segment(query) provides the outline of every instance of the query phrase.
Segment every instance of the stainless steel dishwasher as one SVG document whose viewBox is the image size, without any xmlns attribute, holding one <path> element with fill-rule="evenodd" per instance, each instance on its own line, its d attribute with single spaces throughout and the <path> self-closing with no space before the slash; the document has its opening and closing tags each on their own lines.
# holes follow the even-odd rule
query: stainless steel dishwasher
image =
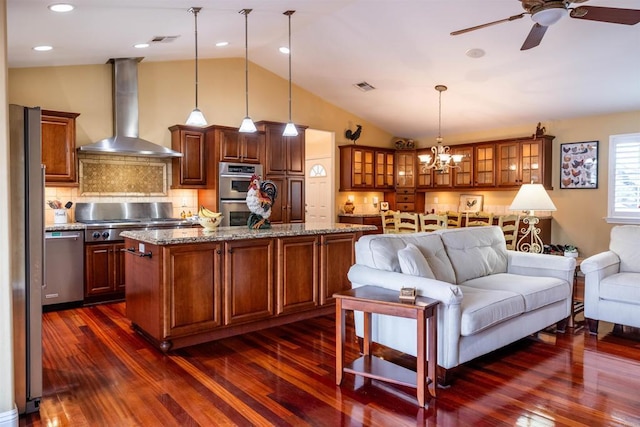
<svg viewBox="0 0 640 427">
<path fill-rule="evenodd" d="M 42 294 L 42 306 L 65 303 L 80 302 L 84 299 L 84 230 L 74 231 L 53 231 L 45 233 L 45 279 Z"/>
</svg>

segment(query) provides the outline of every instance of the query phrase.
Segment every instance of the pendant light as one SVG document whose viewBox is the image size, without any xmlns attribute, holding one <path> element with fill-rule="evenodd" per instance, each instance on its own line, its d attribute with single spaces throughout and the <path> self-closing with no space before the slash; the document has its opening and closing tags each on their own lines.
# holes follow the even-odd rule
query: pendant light
<svg viewBox="0 0 640 427">
<path fill-rule="evenodd" d="M 249 116 L 248 109 L 249 90 L 248 89 L 248 15 L 253 9 L 243 9 L 238 13 L 244 14 L 245 18 L 245 93 L 246 115 L 242 122 L 238 132 L 252 133 L 257 131 L 255 124 Z"/>
<path fill-rule="evenodd" d="M 291 69 L 291 15 L 296 12 L 293 10 L 289 10 L 283 13 L 288 16 L 288 44 L 289 56 L 288 60 L 289 74 L 289 97 L 288 101 L 289 105 L 289 120 L 283 132 L 283 136 L 297 136 L 298 132 L 296 127 L 292 120 L 291 108 L 292 100 L 292 96 Z"/>
<path fill-rule="evenodd" d="M 206 120 L 202 112 L 198 108 L 198 46 L 197 23 L 197 16 L 201 9 L 201 7 L 191 7 L 188 11 L 194 14 L 195 26 L 195 106 L 194 110 L 190 113 L 186 121 L 186 125 L 201 126 L 206 126 L 207 124 Z"/>
</svg>

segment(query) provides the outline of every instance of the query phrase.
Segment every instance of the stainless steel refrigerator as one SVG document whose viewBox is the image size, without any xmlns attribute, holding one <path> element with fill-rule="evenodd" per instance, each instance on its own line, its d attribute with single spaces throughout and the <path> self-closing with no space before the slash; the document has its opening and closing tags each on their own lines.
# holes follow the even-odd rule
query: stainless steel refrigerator
<svg viewBox="0 0 640 427">
<path fill-rule="evenodd" d="M 39 107 L 31 108 L 11 104 L 9 108 L 10 128 L 9 157 L 10 179 L 10 219 L 9 238 L 11 255 L 10 262 L 10 270 L 13 300 L 15 400 L 20 414 L 38 411 L 42 390 L 42 314 L 41 291 L 44 279 L 44 169 L 42 165 L 41 130 L 41 112 Z"/>
</svg>

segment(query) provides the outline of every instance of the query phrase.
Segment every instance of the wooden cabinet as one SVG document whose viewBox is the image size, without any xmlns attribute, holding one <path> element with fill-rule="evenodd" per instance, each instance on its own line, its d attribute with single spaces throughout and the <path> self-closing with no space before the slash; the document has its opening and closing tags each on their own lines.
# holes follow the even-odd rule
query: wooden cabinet
<svg viewBox="0 0 640 427">
<path fill-rule="evenodd" d="M 509 141 L 501 141 L 496 144 L 497 154 L 497 178 L 496 185 L 499 187 L 518 187 L 525 183 L 541 183 L 547 188 L 551 188 L 551 167 L 552 145 L 553 136 L 545 136 L 536 139 L 526 138 L 521 138 Z"/>
<path fill-rule="evenodd" d="M 297 125 L 298 135 L 294 137 L 286 137 L 282 135 L 286 124 L 275 122 L 261 121 L 256 123 L 258 129 L 265 132 L 266 149 L 266 153 L 264 165 L 266 176 L 271 174 L 278 175 L 282 174 L 304 176 L 305 174 L 305 131 L 306 127 Z"/>
<path fill-rule="evenodd" d="M 415 190 L 411 189 L 398 189 L 395 194 L 395 209 L 404 212 L 416 212 L 416 194 Z"/>
<path fill-rule="evenodd" d="M 453 187 L 464 188 L 472 187 L 473 181 L 474 147 L 471 145 L 465 145 L 463 146 L 454 146 L 450 149 L 452 155 L 463 155 L 462 160 L 458 163 L 456 168 L 453 168 L 453 173 L 452 177 L 453 181 Z"/>
<path fill-rule="evenodd" d="M 394 150 L 373 147 L 350 145 L 339 147 L 340 151 L 340 191 L 383 191 L 392 190 L 395 186 L 395 157 Z"/>
<path fill-rule="evenodd" d="M 126 251 L 126 310 L 133 327 L 163 351 L 200 343 L 321 315 L 334 314 L 332 293 L 351 288 L 346 274 L 354 261 L 354 242 L 361 236 L 361 232 L 348 232 L 212 242 L 192 243 L 161 246 L 145 243 L 145 252 Z M 128 238 L 124 242 L 128 248 L 139 248 L 139 242 Z"/>
<path fill-rule="evenodd" d="M 383 232 L 381 215 L 371 216 L 365 216 L 340 214 L 338 217 L 339 219 L 339 223 L 355 224 L 364 225 L 373 225 L 377 227 L 377 230 L 369 231 L 365 231 L 364 234 L 382 234 Z"/>
<path fill-rule="evenodd" d="M 272 208 L 272 213 L 269 221 L 274 224 L 283 223 L 302 223 L 305 219 L 305 197 L 304 193 L 305 183 L 304 177 L 270 176 L 267 178 L 271 180 L 276 184 L 278 191 L 278 195 Z"/>
<path fill-rule="evenodd" d="M 349 269 L 355 262 L 355 256 L 354 247 L 357 236 L 354 234 L 348 233 L 344 234 L 323 235 L 320 239 L 321 254 L 320 267 L 320 305 L 333 304 L 334 302 L 333 294 L 340 291 L 346 290 L 351 288 L 351 284 L 346 276 Z"/>
<path fill-rule="evenodd" d="M 419 189 L 430 189 L 433 185 L 433 169 L 426 168 L 426 164 L 424 164 L 417 160 L 417 178 L 416 187 Z M 416 153 L 416 157 L 423 155 L 431 155 L 432 153 L 431 149 L 427 148 L 428 149 L 419 149 Z"/>
<path fill-rule="evenodd" d="M 261 164 L 265 156 L 265 132 L 243 133 L 234 128 L 219 128 L 216 129 L 216 140 L 219 146 L 219 161 L 242 163 Z"/>
<path fill-rule="evenodd" d="M 274 315 L 274 270 L 275 266 L 274 249 L 275 243 L 273 239 L 253 239 L 255 240 L 230 241 L 225 243 L 224 294 L 224 319 L 225 325 L 230 325 L 263 319 Z"/>
<path fill-rule="evenodd" d="M 203 127 L 176 125 L 169 128 L 171 132 L 172 149 L 181 153 L 184 157 L 172 159 L 172 187 L 178 189 L 212 189 L 216 187 L 217 181 L 215 150 L 214 143 L 214 126 Z"/>
<path fill-rule="evenodd" d="M 495 186 L 495 168 L 496 154 L 495 144 L 489 143 L 491 144 L 476 144 L 474 150 L 474 186 L 479 187 L 491 187 Z"/>
<path fill-rule="evenodd" d="M 59 186 L 78 186 L 77 171 L 76 144 L 76 119 L 80 114 L 74 113 L 45 110 L 41 110 L 41 119 L 42 162 L 45 166 L 45 184 Z"/>
<path fill-rule="evenodd" d="M 320 259 L 319 255 L 320 241 L 320 236 L 301 236 L 282 239 L 278 239 L 278 263 L 276 284 L 277 288 L 277 301 L 276 308 L 277 314 L 288 313 L 315 308 L 319 303 L 318 291 L 319 287 L 318 266 Z"/>
<path fill-rule="evenodd" d="M 395 152 L 395 163 L 396 167 L 395 174 L 395 189 L 402 188 L 415 189 L 416 185 L 416 171 L 417 159 L 415 150 L 404 150 Z"/>
<path fill-rule="evenodd" d="M 124 298 L 125 284 L 125 256 L 121 249 L 124 249 L 124 243 L 92 243 L 85 245 L 85 300 L 92 302 L 115 300 Z"/>
</svg>

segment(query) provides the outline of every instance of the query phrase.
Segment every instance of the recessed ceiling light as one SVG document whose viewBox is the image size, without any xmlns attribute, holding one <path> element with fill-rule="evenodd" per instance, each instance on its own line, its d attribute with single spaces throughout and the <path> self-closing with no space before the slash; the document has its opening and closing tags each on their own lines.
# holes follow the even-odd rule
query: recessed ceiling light
<svg viewBox="0 0 640 427">
<path fill-rule="evenodd" d="M 140 49 L 149 47 L 149 44 L 147 43 L 137 43 L 139 44 L 135 44 L 134 47 Z"/>
<path fill-rule="evenodd" d="M 37 46 L 33 47 L 33 50 L 40 51 L 49 51 L 53 49 L 53 47 L 51 46 L 45 45 L 41 45 L 43 46 Z"/>
<path fill-rule="evenodd" d="M 217 47 L 224 47 L 229 45 L 229 42 L 225 41 L 220 41 L 222 42 L 218 42 L 214 45 Z"/>
<path fill-rule="evenodd" d="M 485 55 L 485 51 L 483 49 L 477 48 L 473 48 L 466 51 L 466 55 L 471 58 L 480 58 L 484 56 Z"/>
<path fill-rule="evenodd" d="M 289 48 L 283 46 L 279 48 L 279 51 L 284 54 L 289 54 L 290 52 Z"/>
<path fill-rule="evenodd" d="M 57 4 L 53 4 L 48 6 L 49 9 L 54 12 L 60 12 L 60 13 L 72 11 L 75 7 L 73 5 L 64 3 L 59 3 Z"/>
</svg>

